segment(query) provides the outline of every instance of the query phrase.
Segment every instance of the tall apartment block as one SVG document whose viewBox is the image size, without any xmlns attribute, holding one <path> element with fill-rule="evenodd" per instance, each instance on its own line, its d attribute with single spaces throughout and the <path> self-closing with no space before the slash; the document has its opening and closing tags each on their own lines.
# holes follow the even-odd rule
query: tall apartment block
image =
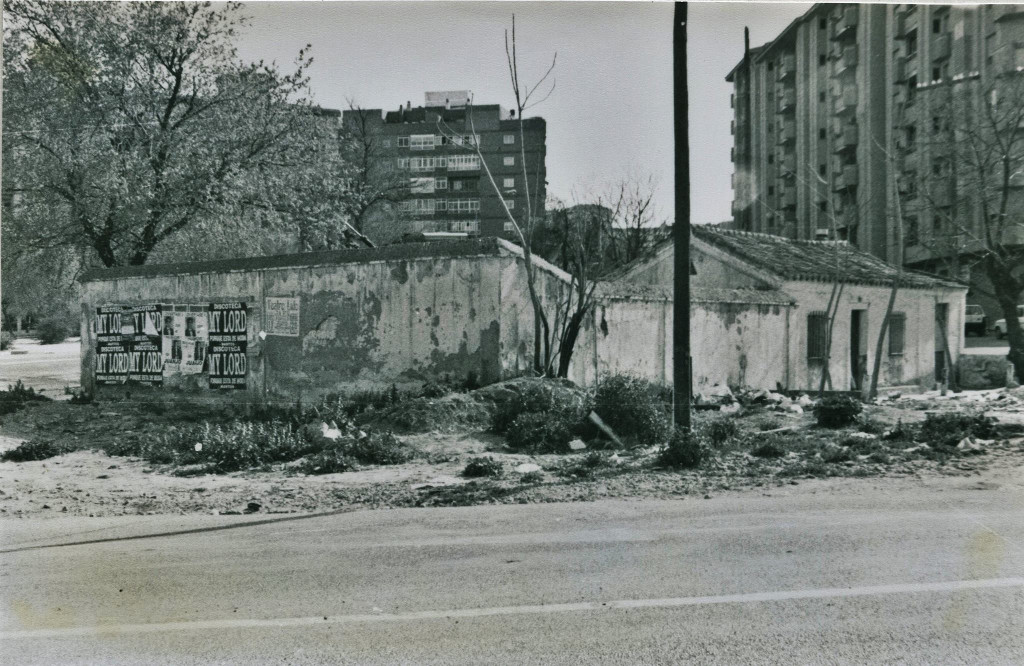
<svg viewBox="0 0 1024 666">
<path fill-rule="evenodd" d="M 395 111 L 363 110 L 370 117 L 373 131 L 379 133 L 379 148 L 374 157 L 408 177 L 409 189 L 398 206 L 398 219 L 386 235 L 393 238 L 408 232 L 425 231 L 465 232 L 486 236 L 515 236 L 501 199 L 521 224 L 529 206 L 535 216 L 543 216 L 546 193 L 546 123 L 542 117 L 523 118 L 522 126 L 513 113 L 498 105 L 470 105 L 471 94 L 467 91 L 426 92 L 424 106 L 415 108 L 409 103 Z M 496 192 L 475 149 L 477 145 L 500 193 Z"/>
<path fill-rule="evenodd" d="M 971 233 L 951 233 L 950 229 L 976 230 L 984 208 L 962 172 L 963 155 L 956 155 L 962 134 L 954 141 L 955 127 L 967 127 L 998 95 L 992 88 L 1022 85 L 1024 66 L 1024 5 L 820 4 L 815 5 L 767 44 L 750 49 L 725 79 L 734 85 L 733 227 L 802 239 L 844 238 L 878 257 L 948 274 L 953 271 L 966 278 L 976 246 Z M 1024 172 L 1011 193 L 1018 211 L 1024 203 Z M 895 202 L 900 201 L 904 234 L 899 238 Z"/>
</svg>

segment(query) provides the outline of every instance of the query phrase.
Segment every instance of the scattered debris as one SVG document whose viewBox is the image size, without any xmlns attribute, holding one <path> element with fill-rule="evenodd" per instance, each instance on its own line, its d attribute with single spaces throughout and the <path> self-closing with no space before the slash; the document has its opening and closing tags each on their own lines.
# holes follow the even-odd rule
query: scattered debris
<svg viewBox="0 0 1024 666">
<path fill-rule="evenodd" d="M 522 463 L 515 468 L 515 472 L 521 474 L 525 474 L 533 472 L 538 472 L 542 469 L 540 465 L 533 463 Z"/>
<path fill-rule="evenodd" d="M 575 439 L 569 442 L 569 448 L 574 451 L 582 450 L 587 448 L 587 444 L 580 439 Z"/>
</svg>

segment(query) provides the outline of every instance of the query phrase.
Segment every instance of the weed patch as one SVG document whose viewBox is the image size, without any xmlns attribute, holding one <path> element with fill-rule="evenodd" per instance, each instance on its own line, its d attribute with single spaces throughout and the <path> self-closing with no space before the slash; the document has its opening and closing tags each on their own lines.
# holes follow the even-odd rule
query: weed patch
<svg viewBox="0 0 1024 666">
<path fill-rule="evenodd" d="M 0 460 L 7 462 L 22 462 L 43 460 L 61 455 L 69 451 L 49 440 L 41 439 L 25 441 L 15 448 L 4 452 L 0 456 Z"/>
<path fill-rule="evenodd" d="M 919 439 L 938 449 L 948 449 L 955 448 L 960 441 L 966 437 L 988 439 L 995 437 L 996 433 L 996 420 L 982 413 L 948 412 L 926 414 L 925 420 L 920 429 Z"/>
<path fill-rule="evenodd" d="M 49 401 L 50 399 L 38 393 L 32 388 L 24 386 L 20 379 L 13 385 L 9 385 L 7 391 L 0 391 L 0 415 L 10 414 L 24 408 L 26 403 L 33 402 Z"/>
<path fill-rule="evenodd" d="M 663 444 L 672 434 L 672 425 L 661 400 L 661 388 L 642 379 L 627 375 L 612 375 L 603 380 L 597 387 L 594 398 L 595 410 L 608 426 L 622 438 L 634 444 L 640 445 Z"/>
<path fill-rule="evenodd" d="M 462 475 L 468 478 L 501 478 L 504 474 L 504 467 L 501 462 L 490 457 L 477 457 L 470 460 L 463 470 Z"/>
<path fill-rule="evenodd" d="M 839 428 L 852 425 L 862 410 L 862 403 L 855 398 L 845 395 L 830 395 L 819 401 L 814 408 L 818 426 L 829 428 Z"/>
<path fill-rule="evenodd" d="M 659 462 L 666 467 L 692 469 L 697 468 L 707 456 L 707 447 L 701 434 L 677 428 L 668 444 L 659 454 Z"/>
</svg>

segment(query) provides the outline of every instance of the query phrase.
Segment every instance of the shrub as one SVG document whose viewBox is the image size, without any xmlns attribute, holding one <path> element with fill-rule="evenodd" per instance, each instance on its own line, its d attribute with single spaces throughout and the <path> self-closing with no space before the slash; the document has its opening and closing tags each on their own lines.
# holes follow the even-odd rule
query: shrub
<svg viewBox="0 0 1024 666">
<path fill-rule="evenodd" d="M 26 403 L 30 402 L 45 401 L 49 401 L 50 399 L 40 394 L 36 393 L 33 388 L 24 386 L 21 380 L 17 380 L 14 385 L 9 385 L 7 391 L 0 391 L 0 415 L 9 414 L 22 409 Z"/>
<path fill-rule="evenodd" d="M 660 400 L 658 387 L 642 379 L 626 375 L 612 375 L 603 380 L 598 386 L 594 397 L 595 409 L 605 423 L 621 437 L 637 444 L 663 443 L 671 435 L 672 427 L 668 416 Z"/>
<path fill-rule="evenodd" d="M 543 482 L 544 476 L 542 472 L 538 471 L 531 471 L 522 475 L 519 480 L 521 484 L 534 484 Z"/>
<path fill-rule="evenodd" d="M 49 440 L 40 439 L 38 440 L 30 440 L 22 443 L 16 448 L 3 452 L 0 456 L 0 460 L 12 462 L 21 462 L 43 460 L 67 453 L 67 449 Z"/>
<path fill-rule="evenodd" d="M 337 447 L 347 455 L 364 464 L 385 465 L 391 465 L 404 463 L 416 458 L 419 452 L 414 448 L 404 444 L 390 432 L 380 434 L 373 434 L 362 437 L 356 437 L 344 442 L 341 446 Z"/>
<path fill-rule="evenodd" d="M 0 331 L 0 351 L 9 349 L 14 340 L 14 334 L 8 331 Z"/>
<path fill-rule="evenodd" d="M 304 458 L 298 468 L 302 472 L 306 474 L 325 474 L 346 472 L 357 468 L 352 457 L 340 449 L 329 449 L 311 455 Z"/>
<path fill-rule="evenodd" d="M 600 452 L 596 451 L 591 451 L 581 458 L 575 460 L 562 465 L 558 470 L 558 474 L 564 477 L 582 479 L 586 479 L 593 478 L 597 472 L 612 465 L 606 456 Z"/>
<path fill-rule="evenodd" d="M 993 438 L 996 433 L 996 420 L 982 413 L 944 412 L 927 414 L 925 420 L 920 429 L 920 439 L 937 448 L 944 447 L 948 448 L 955 447 L 964 437 L 971 437 L 985 439 Z"/>
<path fill-rule="evenodd" d="M 375 390 L 357 391 L 345 397 L 343 402 L 345 415 L 349 418 L 368 411 L 388 408 L 410 397 L 398 389 L 393 383 L 390 388 L 383 390 Z"/>
<path fill-rule="evenodd" d="M 869 434 L 880 435 L 887 431 L 884 423 L 878 420 L 862 414 L 857 420 L 857 427 L 858 431 Z"/>
<path fill-rule="evenodd" d="M 564 412 L 572 410 L 583 412 L 584 406 L 578 401 L 574 401 L 556 387 L 547 385 L 541 381 L 529 383 L 522 386 L 520 391 L 515 393 L 505 401 L 497 406 L 492 417 L 492 428 L 496 433 L 505 434 L 516 418 L 525 413 L 545 414 L 551 412 Z"/>
<path fill-rule="evenodd" d="M 659 456 L 660 463 L 669 467 L 693 469 L 699 467 L 707 455 L 707 448 L 702 437 L 697 432 L 691 432 L 681 428 L 676 428 L 668 444 L 661 452 Z"/>
<path fill-rule="evenodd" d="M 697 424 L 695 430 L 713 446 L 718 447 L 739 436 L 739 428 L 734 418 L 718 416 Z"/>
<path fill-rule="evenodd" d="M 504 473 L 504 469 L 501 462 L 490 457 L 477 457 L 470 460 L 465 467 L 462 473 L 464 477 L 471 478 L 479 478 L 483 477 L 490 478 L 500 478 Z"/>
<path fill-rule="evenodd" d="M 771 441 L 767 441 L 750 450 L 751 455 L 762 458 L 778 458 L 786 455 L 785 449 Z"/>
<path fill-rule="evenodd" d="M 915 428 L 902 422 L 902 419 L 898 419 L 897 423 L 889 430 L 883 434 L 882 439 L 886 441 L 895 441 L 910 442 L 914 441 L 916 435 Z"/>
<path fill-rule="evenodd" d="M 62 342 L 68 337 L 72 335 L 72 328 L 66 321 L 56 317 L 43 319 L 37 326 L 37 332 L 41 344 L 57 344 Z"/>
<path fill-rule="evenodd" d="M 575 413 L 555 412 L 527 412 L 516 417 L 506 430 L 506 440 L 510 448 L 517 451 L 527 451 L 541 453 L 558 453 L 566 451 L 573 434 L 573 429 L 578 423 Z"/>
<path fill-rule="evenodd" d="M 837 463 L 849 461 L 853 459 L 853 454 L 850 448 L 846 447 L 833 447 L 835 448 L 830 448 L 823 453 L 822 460 L 827 463 Z"/>
<path fill-rule="evenodd" d="M 815 405 L 814 410 L 819 426 L 830 428 L 839 428 L 854 424 L 856 417 L 862 412 L 862 405 L 858 399 L 846 395 L 831 395 L 825 397 Z"/>
</svg>

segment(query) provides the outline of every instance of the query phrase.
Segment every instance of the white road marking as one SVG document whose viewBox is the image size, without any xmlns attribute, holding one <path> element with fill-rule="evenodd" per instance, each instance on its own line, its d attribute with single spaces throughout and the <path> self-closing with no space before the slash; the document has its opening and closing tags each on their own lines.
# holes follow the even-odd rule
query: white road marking
<svg viewBox="0 0 1024 666">
<path fill-rule="evenodd" d="M 112 624 L 92 626 L 18 630 L 0 632 L 0 640 L 82 637 L 99 637 L 181 631 L 298 627 L 315 625 L 389 622 L 513 615 L 523 615 L 623 609 L 663 608 L 738 603 L 751 603 L 808 599 L 841 598 L 907 593 L 952 592 L 983 589 L 1024 587 L 1024 578 L 988 579 L 899 584 L 845 588 L 830 588 L 675 598 L 599 601 L 556 604 L 418 611 L 403 613 L 384 613 L 266 619 L 233 619 L 137 624 Z"/>
</svg>

